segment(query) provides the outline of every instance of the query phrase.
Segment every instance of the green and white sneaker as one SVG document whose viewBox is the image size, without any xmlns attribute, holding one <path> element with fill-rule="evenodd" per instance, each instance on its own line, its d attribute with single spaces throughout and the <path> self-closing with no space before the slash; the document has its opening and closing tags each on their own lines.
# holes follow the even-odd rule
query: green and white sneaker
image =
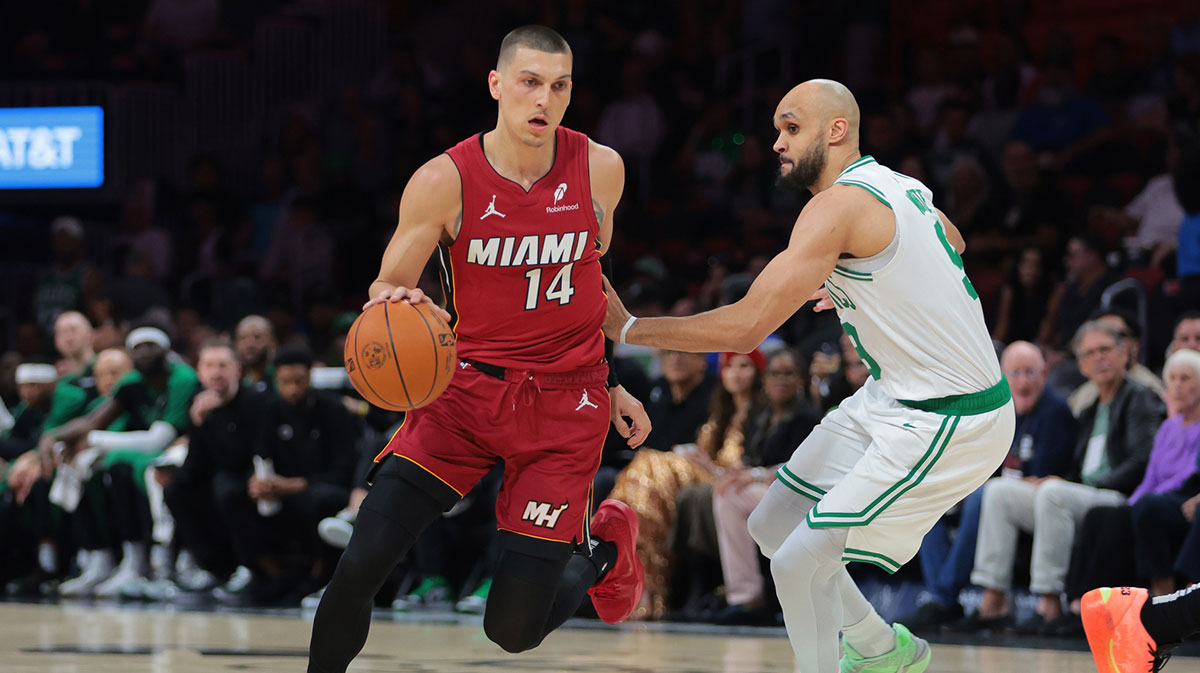
<svg viewBox="0 0 1200 673">
<path fill-rule="evenodd" d="M 843 655 L 840 661 L 840 673 L 923 673 L 929 665 L 931 658 L 931 649 L 927 641 L 914 635 L 902 624 L 897 623 L 892 626 L 897 643 L 892 651 L 875 657 L 863 657 L 843 640 L 842 645 Z"/>
<path fill-rule="evenodd" d="M 482 614 L 485 610 L 487 598 L 493 580 L 489 578 L 482 581 L 476 590 L 471 594 L 458 601 L 456 605 L 456 610 L 461 613 Z"/>
<path fill-rule="evenodd" d="M 394 611 L 430 610 L 445 609 L 451 605 L 450 584 L 446 578 L 438 575 L 433 575 L 425 578 L 409 595 L 397 597 L 393 602 L 392 607 Z"/>
</svg>

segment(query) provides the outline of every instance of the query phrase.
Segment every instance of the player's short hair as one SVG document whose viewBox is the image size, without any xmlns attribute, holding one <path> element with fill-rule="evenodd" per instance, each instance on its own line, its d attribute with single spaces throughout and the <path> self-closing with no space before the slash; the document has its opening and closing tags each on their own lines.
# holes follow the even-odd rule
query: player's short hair
<svg viewBox="0 0 1200 673">
<path fill-rule="evenodd" d="M 524 47 L 548 53 L 573 55 L 568 43 L 559 33 L 552 29 L 541 25 L 527 25 L 512 30 L 503 38 L 500 48 L 497 63 L 497 70 L 502 70 L 511 59 L 516 50 L 520 47 Z"/>
<path fill-rule="evenodd" d="M 276 368 L 288 365 L 302 365 L 310 370 L 314 362 L 313 353 L 306 347 L 302 345 L 286 345 L 278 350 L 274 359 L 274 364 Z"/>
</svg>

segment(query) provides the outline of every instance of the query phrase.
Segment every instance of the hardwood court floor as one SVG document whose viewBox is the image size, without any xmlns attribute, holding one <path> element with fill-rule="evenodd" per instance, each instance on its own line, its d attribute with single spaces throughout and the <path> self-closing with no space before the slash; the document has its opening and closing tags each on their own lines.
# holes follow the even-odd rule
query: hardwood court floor
<svg viewBox="0 0 1200 673">
<path fill-rule="evenodd" d="M 173 611 L 169 609 L 76 605 L 40 605 L 0 603 L 0 670 L 4 673 L 210 673 L 216 671 L 280 672 L 304 670 L 312 616 Z M 715 629 L 705 633 L 677 633 L 636 625 L 619 628 L 565 628 L 553 634 L 539 649 L 520 655 L 508 655 L 485 638 L 478 618 L 460 624 L 417 619 L 412 621 L 375 620 L 367 647 L 350 670 L 395 673 L 557 672 L 600 673 L 774 673 L 795 671 L 787 639 L 775 633 L 767 636 L 727 635 Z M 936 645 L 929 673 L 1095 673 L 1095 667 L 1087 653 L 941 644 Z M 1200 670 L 1198 659 L 1172 660 L 1166 673 Z"/>
</svg>

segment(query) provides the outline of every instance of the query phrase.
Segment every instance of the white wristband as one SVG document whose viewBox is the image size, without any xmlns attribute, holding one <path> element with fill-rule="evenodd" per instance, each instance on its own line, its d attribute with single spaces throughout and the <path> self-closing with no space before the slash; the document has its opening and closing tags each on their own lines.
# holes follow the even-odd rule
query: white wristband
<svg viewBox="0 0 1200 673">
<path fill-rule="evenodd" d="M 630 316 L 623 326 L 620 332 L 619 337 L 619 343 L 626 343 L 626 336 L 628 331 L 635 322 L 636 322 L 637 318 L 633 316 Z"/>
</svg>

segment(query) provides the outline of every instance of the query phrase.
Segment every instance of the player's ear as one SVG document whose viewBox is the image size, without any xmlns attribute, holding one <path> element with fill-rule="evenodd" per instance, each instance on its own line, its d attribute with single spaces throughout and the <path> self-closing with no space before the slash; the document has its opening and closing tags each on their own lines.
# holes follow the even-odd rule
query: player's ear
<svg viewBox="0 0 1200 673">
<path fill-rule="evenodd" d="M 489 91 L 493 99 L 499 101 L 500 99 L 500 76 L 497 70 L 490 70 L 488 77 L 488 81 Z"/>
<path fill-rule="evenodd" d="M 847 136 L 849 129 L 849 124 L 846 119 L 839 117 L 833 119 L 830 131 L 830 140 L 831 144 L 843 141 Z"/>
</svg>

